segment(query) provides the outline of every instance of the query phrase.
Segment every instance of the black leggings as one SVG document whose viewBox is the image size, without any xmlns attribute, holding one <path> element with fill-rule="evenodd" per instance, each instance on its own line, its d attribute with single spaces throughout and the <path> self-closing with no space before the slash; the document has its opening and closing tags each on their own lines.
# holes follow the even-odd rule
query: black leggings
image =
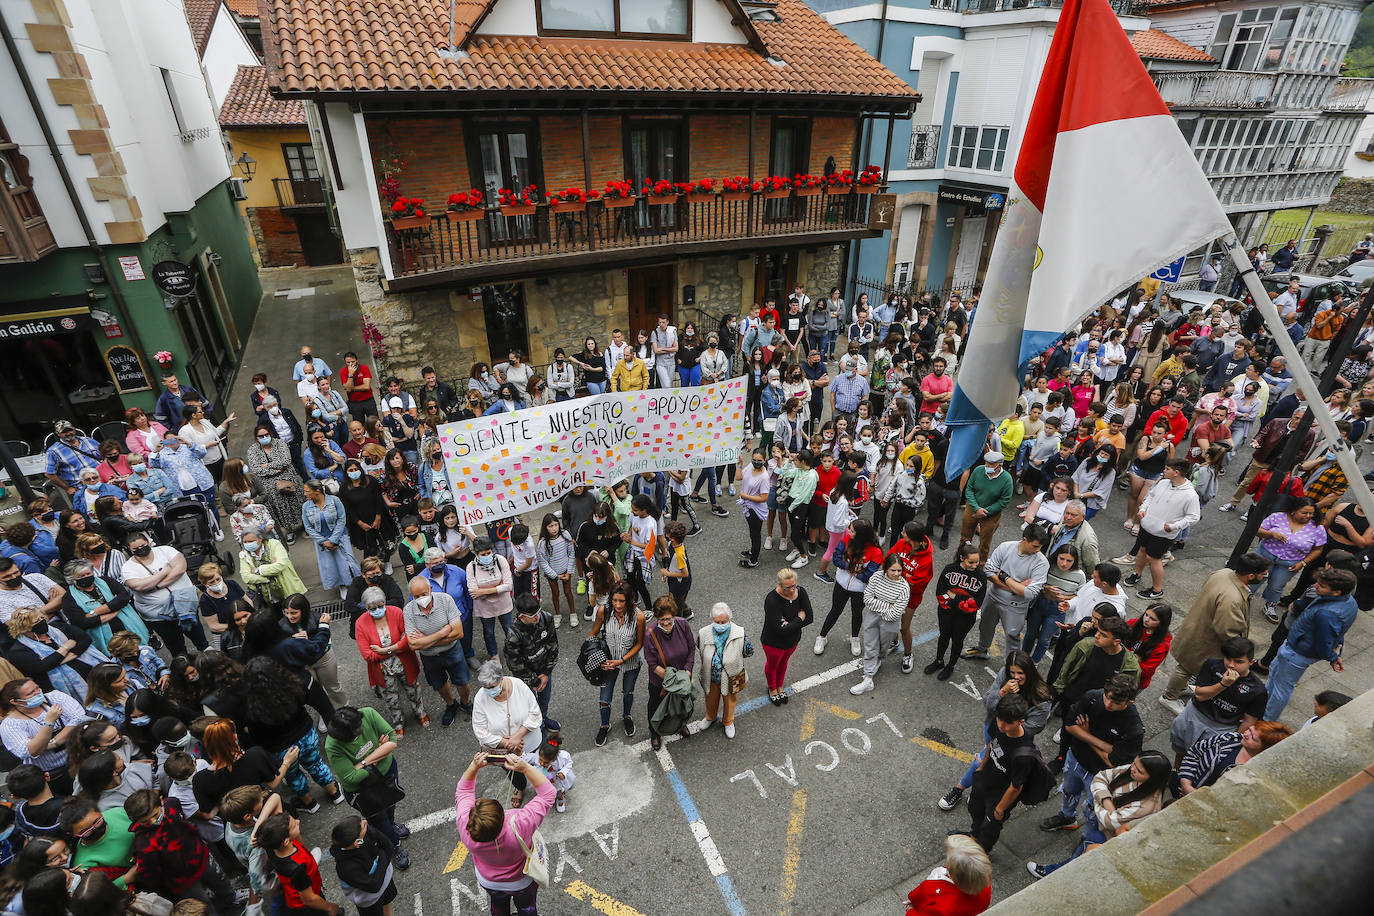
<svg viewBox="0 0 1374 916">
<path fill-rule="evenodd" d="M 906 524 L 916 518 L 917 507 L 912 507 L 895 500 L 891 507 L 891 540 L 894 544 L 901 535 Z"/>
<path fill-rule="evenodd" d="M 880 539 L 886 537 L 888 516 L 893 507 L 891 504 L 885 507 L 876 498 L 873 502 L 874 506 L 874 525 L 876 536 Z"/>
<path fill-rule="evenodd" d="M 977 617 L 976 613 L 968 613 L 955 609 L 947 610 L 942 608 L 937 611 L 938 629 L 939 633 L 937 642 L 936 661 L 945 660 L 946 665 L 953 665 L 962 652 L 965 638 L 973 626 Z M 950 654 L 946 656 L 947 648 Z"/>
<path fill-rule="evenodd" d="M 804 556 L 808 556 L 808 549 L 809 537 L 808 528 L 809 502 L 788 512 L 790 527 L 789 535 L 794 548 Z"/>
<path fill-rule="evenodd" d="M 750 540 L 750 552 L 749 559 L 756 562 L 759 558 L 761 551 L 761 538 L 764 519 L 746 510 L 745 517 L 749 530 Z"/>
<path fill-rule="evenodd" d="M 851 591 L 836 583 L 832 593 L 832 606 L 824 621 L 820 636 L 827 636 L 837 622 L 846 602 L 850 605 L 851 638 L 858 637 L 860 631 L 863 608 L 863 591 Z"/>
<path fill-rule="evenodd" d="M 699 527 L 698 519 L 689 498 L 674 491 L 670 493 L 670 520 L 677 522 L 680 510 L 685 510 L 694 528 Z"/>
<path fill-rule="evenodd" d="M 646 577 L 642 558 L 635 556 L 632 560 L 627 579 L 631 586 L 639 596 L 644 608 L 652 609 L 652 600 L 648 591 Z"/>
</svg>

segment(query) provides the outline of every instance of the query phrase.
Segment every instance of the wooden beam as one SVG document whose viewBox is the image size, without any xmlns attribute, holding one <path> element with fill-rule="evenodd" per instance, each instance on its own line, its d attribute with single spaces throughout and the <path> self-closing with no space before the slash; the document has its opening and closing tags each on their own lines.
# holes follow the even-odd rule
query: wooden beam
<svg viewBox="0 0 1374 916">
<path fill-rule="evenodd" d="M 584 175 L 585 183 L 584 188 L 587 192 L 592 190 L 591 168 L 590 161 L 590 140 L 588 107 L 584 104 L 581 110 L 581 123 L 582 151 L 584 166 Z"/>
</svg>

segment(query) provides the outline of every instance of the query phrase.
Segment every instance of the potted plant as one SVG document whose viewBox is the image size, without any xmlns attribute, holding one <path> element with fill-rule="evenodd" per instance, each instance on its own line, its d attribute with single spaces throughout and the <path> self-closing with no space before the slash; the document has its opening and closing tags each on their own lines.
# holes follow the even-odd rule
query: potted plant
<svg viewBox="0 0 1374 916">
<path fill-rule="evenodd" d="M 793 179 L 792 184 L 797 197 L 806 197 L 820 195 L 824 189 L 825 181 L 823 177 L 806 174 L 796 174 Z"/>
<path fill-rule="evenodd" d="M 727 201 L 738 201 L 747 200 L 757 188 L 752 185 L 748 178 L 740 176 L 723 179 L 721 198 Z"/>
<path fill-rule="evenodd" d="M 482 219 L 485 215 L 485 196 L 481 190 L 474 188 L 467 192 L 460 192 L 449 195 L 447 202 L 447 216 L 450 222 L 469 222 Z"/>
<path fill-rule="evenodd" d="M 579 187 L 574 186 L 551 193 L 548 197 L 551 209 L 557 212 L 584 212 L 588 201 L 597 199 L 600 195 L 596 190 L 585 191 Z"/>
<path fill-rule="evenodd" d="M 769 176 L 760 182 L 762 196 L 766 199 L 776 199 L 788 197 L 791 192 L 791 180 L 781 176 Z"/>
<path fill-rule="evenodd" d="M 689 201 L 694 201 L 699 202 L 711 200 L 714 196 L 713 189 L 713 183 L 711 179 L 700 179 L 688 183 L 684 186 Z"/>
<path fill-rule="evenodd" d="M 643 191 L 650 205 L 666 205 L 676 203 L 681 193 L 681 185 L 665 179 L 653 182 L 646 180 Z"/>
<path fill-rule="evenodd" d="M 875 165 L 868 165 L 856 179 L 854 189 L 857 194 L 875 194 L 883 182 L 882 169 Z"/>
<path fill-rule="evenodd" d="M 161 369 L 165 371 L 170 371 L 173 363 L 173 356 L 170 351 L 160 350 L 155 353 L 154 358 Z"/>
<path fill-rule="evenodd" d="M 391 205 L 390 216 L 393 228 L 398 231 L 425 227 L 430 224 L 431 219 L 425 210 L 421 198 L 408 198 L 400 195 Z"/>
<path fill-rule="evenodd" d="M 601 199 L 607 208 L 621 208 L 633 206 L 635 202 L 634 189 L 633 184 L 627 180 L 612 180 L 607 183 L 601 194 Z"/>
<path fill-rule="evenodd" d="M 539 200 L 539 195 L 536 186 L 532 184 L 523 188 L 514 190 L 505 188 L 499 189 L 499 202 L 502 215 L 507 217 L 516 216 L 526 216 L 534 214 Z"/>
<path fill-rule="evenodd" d="M 827 194 L 847 194 L 854 181 L 854 173 L 849 168 L 832 172 L 825 177 Z"/>
</svg>

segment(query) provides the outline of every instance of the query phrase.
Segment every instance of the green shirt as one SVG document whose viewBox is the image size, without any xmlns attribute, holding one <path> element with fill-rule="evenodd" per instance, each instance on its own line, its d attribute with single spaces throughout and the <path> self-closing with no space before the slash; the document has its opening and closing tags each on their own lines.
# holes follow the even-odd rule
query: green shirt
<svg viewBox="0 0 1374 916">
<path fill-rule="evenodd" d="M 985 510 L 988 515 L 997 515 L 1009 504 L 1013 489 L 1012 475 L 1005 469 L 994 478 L 989 478 L 985 468 L 975 468 L 970 475 L 965 491 L 965 500 L 970 511 Z"/>
<path fill-rule="evenodd" d="M 101 812 L 107 826 L 104 836 L 92 843 L 82 840 L 74 841 L 72 868 L 79 869 L 90 867 L 117 868 L 126 870 L 133 866 L 133 849 L 134 835 L 130 829 L 130 819 L 122 807 L 117 806 Z"/>
<path fill-rule="evenodd" d="M 360 735 L 351 742 L 342 742 L 332 736 L 327 737 L 325 743 L 325 756 L 330 769 L 346 791 L 355 791 L 361 788 L 369 776 L 365 769 L 355 769 L 355 765 L 371 754 L 394 735 L 394 728 L 372 707 L 361 707 L 362 719 Z M 394 765 L 393 757 L 389 755 L 376 765 L 381 773 L 389 773 Z"/>
</svg>

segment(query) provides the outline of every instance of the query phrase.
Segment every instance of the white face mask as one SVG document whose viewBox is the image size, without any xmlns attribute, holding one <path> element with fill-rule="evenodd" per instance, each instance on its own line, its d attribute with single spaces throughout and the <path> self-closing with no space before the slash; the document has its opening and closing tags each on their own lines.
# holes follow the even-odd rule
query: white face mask
<svg viewBox="0 0 1374 916">
<path fill-rule="evenodd" d="M 427 595 L 416 599 L 418 606 L 423 608 L 427 608 L 431 606 L 433 600 L 431 595 Z"/>
</svg>

